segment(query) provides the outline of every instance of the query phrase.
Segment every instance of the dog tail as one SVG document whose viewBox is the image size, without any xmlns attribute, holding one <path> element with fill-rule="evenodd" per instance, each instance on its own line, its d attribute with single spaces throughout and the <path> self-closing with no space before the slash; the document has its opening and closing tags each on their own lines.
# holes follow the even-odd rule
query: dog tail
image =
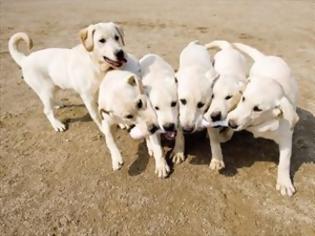
<svg viewBox="0 0 315 236">
<path fill-rule="evenodd" d="M 20 33 L 17 33 L 12 36 L 11 37 L 8 43 L 8 46 L 10 54 L 14 61 L 20 66 L 21 66 L 22 62 L 26 57 L 26 55 L 17 49 L 20 42 L 21 41 L 27 42 L 26 43 L 29 50 L 31 49 L 33 45 L 32 41 L 27 34 L 23 32 L 18 32 Z"/>
<path fill-rule="evenodd" d="M 247 45 L 240 43 L 233 43 L 233 47 L 234 46 L 241 51 L 247 54 L 248 55 L 255 61 L 260 58 L 265 56 L 265 55 L 256 49 Z"/>
<path fill-rule="evenodd" d="M 218 48 L 223 49 L 232 47 L 232 46 L 229 42 L 222 40 L 214 40 L 216 41 L 212 41 L 212 42 L 205 45 L 206 48 L 209 49 L 214 48 Z"/>
</svg>

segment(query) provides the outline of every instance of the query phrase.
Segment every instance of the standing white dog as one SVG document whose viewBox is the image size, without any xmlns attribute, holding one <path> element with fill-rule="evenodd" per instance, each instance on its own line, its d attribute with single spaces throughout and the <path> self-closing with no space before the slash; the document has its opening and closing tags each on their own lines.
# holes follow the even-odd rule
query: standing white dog
<svg viewBox="0 0 315 236">
<path fill-rule="evenodd" d="M 148 137 L 156 163 L 155 172 L 160 177 L 166 177 L 169 171 L 169 168 L 163 155 L 162 149 L 157 136 L 155 133 L 158 129 L 158 123 L 155 112 L 148 98 L 144 93 L 141 81 L 137 75 L 131 72 L 122 70 L 114 70 L 108 72 L 105 77 L 100 86 L 98 104 L 99 102 L 99 109 L 102 119 L 102 131 L 105 136 L 106 142 L 111 154 L 113 171 L 120 169 L 123 164 L 123 158 L 115 142 L 111 132 L 111 126 L 114 124 L 123 124 L 130 127 L 130 133 L 133 138 L 134 129 L 138 130 L 144 137 Z"/>
<path fill-rule="evenodd" d="M 146 94 L 148 94 L 153 107 L 155 110 L 161 131 L 165 134 L 166 138 L 171 139 L 176 138 L 175 146 L 173 152 L 173 162 L 178 163 L 184 161 L 184 138 L 181 129 L 178 129 L 178 107 L 177 84 L 175 78 L 175 73 L 172 67 L 164 60 L 160 56 L 153 54 L 148 54 L 143 57 L 140 60 L 142 75 L 142 80 Z M 146 140 L 149 153 L 151 155 L 153 154 L 152 145 L 161 145 L 160 140 L 160 134 L 155 134 L 159 137 L 156 139 L 160 142 L 157 144 L 151 144 L 149 139 Z"/>
<path fill-rule="evenodd" d="M 226 41 L 214 41 L 206 45 L 208 49 L 216 47 L 222 49 L 214 55 L 214 68 L 219 73 L 219 77 L 215 82 L 213 89 L 211 105 L 204 116 L 209 125 L 214 127 L 222 125 L 226 118 L 228 113 L 235 108 L 239 101 L 245 88 L 247 82 L 246 77 L 246 61 L 244 56 L 237 50 L 233 48 L 231 44 Z M 213 130 L 210 126 L 211 131 L 210 140 L 212 154 L 212 158 L 210 164 L 210 169 L 221 169 L 225 167 L 220 143 L 229 140 L 233 134 L 232 129 L 227 128 L 220 130 L 217 128 Z"/>
<path fill-rule="evenodd" d="M 98 23 L 81 30 L 80 34 L 81 44 L 71 49 L 55 48 L 44 49 L 34 52 L 27 56 L 18 50 L 18 43 L 22 40 L 26 42 L 29 49 L 32 47 L 32 42 L 26 33 L 18 33 L 12 36 L 9 41 L 9 50 L 12 57 L 22 70 L 24 80 L 35 92 L 41 100 L 44 106 L 44 112 L 53 127 L 57 131 L 64 131 L 66 127 L 63 123 L 56 118 L 53 110 L 54 106 L 54 92 L 56 88 L 67 89 L 71 89 L 79 93 L 91 116 L 100 129 L 100 120 L 98 115 L 96 102 L 98 89 L 101 81 L 104 77 L 105 73 L 110 67 L 119 68 L 127 61 L 127 57 L 123 49 L 124 43 L 124 37 L 122 29 L 118 25 L 111 23 Z"/>
<path fill-rule="evenodd" d="M 291 73 L 290 69 L 283 59 L 275 56 L 266 56 L 257 50 L 244 44 L 236 43 L 234 46 L 244 52 L 254 59 L 254 63 L 250 71 L 249 82 L 236 109 L 229 113 L 227 117 L 229 126 L 235 130 L 240 130 L 245 129 L 253 133 L 254 137 L 261 137 L 275 141 L 279 146 L 280 158 L 279 156 L 278 175 L 276 188 L 280 191 L 282 195 L 286 195 L 290 196 L 296 191 L 291 181 L 290 174 L 290 164 L 292 148 L 292 143 L 293 129 L 299 118 L 296 112 L 296 105 L 298 93 L 298 89 L 297 84 Z"/>
<path fill-rule="evenodd" d="M 180 112 L 180 124 L 185 132 L 191 133 L 203 128 L 202 123 L 204 113 L 207 111 L 210 105 L 213 84 L 218 75 L 214 69 L 212 63 L 212 59 L 205 46 L 201 45 L 195 41 L 188 44 L 182 51 L 180 55 L 179 68 L 176 74 L 178 82 L 178 92 Z"/>
</svg>

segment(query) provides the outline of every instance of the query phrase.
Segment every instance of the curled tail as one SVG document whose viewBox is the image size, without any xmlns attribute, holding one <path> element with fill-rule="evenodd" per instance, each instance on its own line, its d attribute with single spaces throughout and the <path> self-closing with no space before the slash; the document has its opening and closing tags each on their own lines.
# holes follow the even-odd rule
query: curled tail
<svg viewBox="0 0 315 236">
<path fill-rule="evenodd" d="M 22 61 L 25 59 L 26 55 L 18 50 L 18 46 L 20 41 L 23 41 L 27 43 L 28 49 L 31 49 L 33 45 L 32 41 L 26 33 L 20 32 L 18 33 L 17 33 L 12 36 L 11 37 L 8 43 L 8 45 L 9 51 L 11 56 L 18 65 L 21 66 Z"/>
<path fill-rule="evenodd" d="M 235 47 L 241 51 L 247 54 L 248 55 L 255 61 L 260 58 L 264 57 L 265 55 L 256 49 L 247 45 L 240 43 L 233 43 L 234 48 Z"/>
<path fill-rule="evenodd" d="M 233 47 L 232 46 L 229 42 L 222 40 L 214 40 L 216 41 L 212 41 L 212 42 L 205 45 L 205 47 L 208 49 L 217 47 L 216 48 L 224 49 L 225 48 Z"/>
</svg>

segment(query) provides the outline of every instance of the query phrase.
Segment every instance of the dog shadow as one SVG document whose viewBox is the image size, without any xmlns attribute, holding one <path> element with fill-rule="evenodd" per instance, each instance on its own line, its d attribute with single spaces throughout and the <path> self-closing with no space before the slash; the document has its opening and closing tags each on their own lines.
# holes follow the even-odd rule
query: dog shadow
<svg viewBox="0 0 315 236">
<path fill-rule="evenodd" d="M 230 141 L 221 145 L 226 167 L 218 172 L 227 176 L 233 176 L 237 174 L 239 168 L 248 167 L 252 166 L 257 161 L 278 163 L 279 159 L 279 151 L 278 146 L 275 142 L 261 138 L 255 139 L 252 134 L 246 131 L 244 131 L 235 133 Z M 291 164 L 291 174 L 293 179 L 295 174 L 304 163 L 315 163 L 315 117 L 309 112 L 298 107 L 297 112 L 300 118 L 300 119 L 296 126 L 294 131 Z M 211 150 L 208 138 L 203 138 L 206 132 L 202 132 L 201 134 L 191 135 L 185 139 L 186 143 L 186 153 L 193 158 L 188 163 L 195 165 L 209 165 L 211 158 Z"/>
<path fill-rule="evenodd" d="M 150 157 L 155 162 L 154 158 L 149 156 L 146 144 L 144 139 L 138 146 L 138 156 L 136 160 L 131 164 L 128 170 L 128 175 L 133 176 L 139 175 L 144 172 L 149 162 Z M 174 169 L 173 170 L 174 165 L 171 159 L 171 157 L 172 149 L 174 145 L 174 141 L 169 141 L 162 138 L 161 141 L 163 148 L 163 152 L 164 152 L 167 163 L 170 168 L 170 171 L 167 177 L 168 177 L 172 174 Z"/>
<path fill-rule="evenodd" d="M 72 124 L 78 122 L 88 122 L 92 121 L 91 117 L 90 117 L 89 113 L 86 113 L 82 116 L 76 116 L 76 114 L 74 114 L 74 117 L 68 118 L 68 117 L 63 120 L 64 123 L 66 124 L 67 128 Z M 79 111 L 77 110 L 82 108 L 85 109 L 85 105 L 83 104 L 67 104 L 57 109 L 59 113 L 67 113 L 68 116 L 69 112 L 69 110 L 71 111 L 72 109 L 76 113 Z"/>
<path fill-rule="evenodd" d="M 141 142 L 138 146 L 138 152 L 137 150 L 138 155 L 137 159 L 129 166 L 128 173 L 131 176 L 135 176 L 139 175 L 143 172 L 144 172 L 149 162 L 149 156 L 145 142 Z"/>
</svg>

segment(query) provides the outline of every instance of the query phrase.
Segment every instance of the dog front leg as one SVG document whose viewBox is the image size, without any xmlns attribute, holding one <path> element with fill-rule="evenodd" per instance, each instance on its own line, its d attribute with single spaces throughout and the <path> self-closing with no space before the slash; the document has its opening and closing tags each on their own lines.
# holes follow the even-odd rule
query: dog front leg
<svg viewBox="0 0 315 236">
<path fill-rule="evenodd" d="M 157 177 L 163 178 L 167 177 L 170 170 L 170 169 L 164 157 L 163 156 L 163 152 L 160 140 L 160 136 L 158 134 L 154 134 L 149 136 L 149 140 L 151 148 L 152 148 L 153 154 L 155 161 L 155 173 L 159 176 Z"/>
<path fill-rule="evenodd" d="M 182 130 L 180 126 L 177 131 L 176 139 L 175 140 L 175 144 L 174 148 L 172 152 L 172 159 L 173 163 L 178 164 L 184 161 L 185 159 L 184 152 L 185 144 L 184 135 Z"/>
<path fill-rule="evenodd" d="M 209 168 L 213 170 L 219 170 L 225 167 L 224 161 L 223 160 L 223 156 L 221 148 L 220 140 L 220 136 L 217 129 L 211 128 L 211 127 L 207 129 L 208 132 L 211 149 L 212 158 L 210 163 Z"/>
<path fill-rule="evenodd" d="M 105 118 L 101 123 L 101 130 L 104 134 L 105 136 L 105 141 L 108 148 L 109 149 L 112 161 L 112 166 L 113 170 L 117 170 L 121 168 L 123 164 L 123 160 L 120 152 L 116 144 L 112 135 L 111 128 L 111 126 L 109 121 L 105 116 Z"/>
<path fill-rule="evenodd" d="M 290 176 L 290 165 L 292 150 L 292 140 L 293 132 L 290 131 L 290 132 L 284 135 L 280 135 L 279 146 L 280 157 L 279 158 L 278 172 L 276 189 L 283 195 L 285 195 L 292 196 L 295 191 L 295 189 L 292 183 Z"/>
<path fill-rule="evenodd" d="M 149 155 L 149 156 L 153 156 L 153 152 L 152 147 L 150 141 L 150 140 L 147 136 L 146 140 L 146 144 Z"/>
<path fill-rule="evenodd" d="M 92 119 L 97 125 L 100 130 L 102 129 L 101 126 L 101 120 L 98 113 L 96 100 L 94 96 L 86 94 L 81 94 L 81 97 Z"/>
</svg>

